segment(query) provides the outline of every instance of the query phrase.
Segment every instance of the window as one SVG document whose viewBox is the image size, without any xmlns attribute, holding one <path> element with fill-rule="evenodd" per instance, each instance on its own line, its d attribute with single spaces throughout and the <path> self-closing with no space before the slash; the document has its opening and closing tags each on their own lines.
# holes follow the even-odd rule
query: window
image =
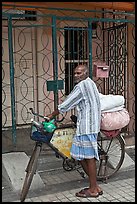
<svg viewBox="0 0 137 204">
<path fill-rule="evenodd" d="M 88 46 L 87 39 L 87 28 L 83 27 L 66 27 L 64 28 L 65 38 L 65 94 L 68 95 L 73 88 L 74 84 L 73 73 L 74 68 L 79 64 L 85 64 L 88 62 L 87 58 L 87 44 Z"/>
</svg>

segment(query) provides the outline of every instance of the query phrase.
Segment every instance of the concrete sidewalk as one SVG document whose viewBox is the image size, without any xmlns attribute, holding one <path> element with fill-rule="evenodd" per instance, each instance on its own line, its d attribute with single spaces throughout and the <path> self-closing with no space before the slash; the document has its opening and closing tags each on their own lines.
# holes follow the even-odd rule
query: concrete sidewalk
<svg viewBox="0 0 137 204">
<path fill-rule="evenodd" d="M 87 178 L 82 178 L 80 174 L 76 171 L 67 171 L 63 170 L 62 165 L 62 159 L 57 159 L 53 153 L 49 153 L 46 157 L 44 153 L 42 153 L 39 159 L 38 171 L 46 187 L 40 189 L 30 190 L 25 201 L 26 202 L 135 202 L 135 164 L 129 166 L 124 168 L 122 168 L 118 171 L 114 177 L 109 179 L 106 184 L 100 181 L 98 182 L 100 186 L 104 191 L 103 195 L 96 198 L 79 198 L 75 196 L 75 193 L 79 191 L 84 187 L 88 187 L 88 182 Z M 2 191 L 2 202 L 20 202 L 20 192 L 13 191 L 11 187 L 6 184 L 6 182 L 3 178 L 2 184 L 4 188 Z"/>
</svg>

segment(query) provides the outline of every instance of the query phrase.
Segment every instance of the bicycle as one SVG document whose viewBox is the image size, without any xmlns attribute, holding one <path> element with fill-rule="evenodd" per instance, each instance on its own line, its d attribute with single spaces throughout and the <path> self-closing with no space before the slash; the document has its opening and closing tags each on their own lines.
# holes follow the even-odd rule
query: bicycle
<svg viewBox="0 0 137 204">
<path fill-rule="evenodd" d="M 44 130 L 44 123 L 32 120 L 30 138 L 35 141 L 35 146 L 26 168 L 26 174 L 25 178 L 21 192 L 20 197 L 22 203 L 25 199 L 28 193 L 34 174 L 36 173 L 38 160 L 40 153 L 42 149 L 42 145 L 45 143 L 55 152 L 56 157 L 60 157 L 64 160 L 63 161 L 62 165 L 64 170 L 68 171 L 77 170 L 84 179 L 86 177 L 85 176 L 84 172 L 80 171 L 81 166 L 78 161 L 74 160 L 68 153 L 64 152 L 60 149 L 59 150 L 59 146 L 56 146 L 56 136 L 53 141 L 53 137 L 56 130 L 60 129 L 60 126 L 59 128 L 54 126 L 54 124 L 63 121 L 64 117 L 59 121 L 60 120 L 55 120 L 53 125 L 50 124 L 54 130 L 48 132 Z M 125 143 L 123 138 L 121 134 L 121 130 L 119 129 L 120 130 L 108 131 L 101 130 L 98 135 L 98 151 L 100 160 L 98 161 L 97 162 L 97 180 L 101 180 L 106 182 L 110 177 L 111 177 L 119 170 L 123 163 L 125 155 Z M 30 108 L 32 114 L 36 116 L 41 117 L 47 122 L 46 125 L 49 121 L 49 118 L 46 117 L 38 114 L 34 112 L 32 108 Z M 71 126 L 73 133 L 75 133 L 76 123 L 76 116 L 71 116 L 71 118 L 74 123 L 75 124 Z M 69 139 L 73 137 L 74 134 L 71 134 Z M 62 128 L 69 128 L 70 126 L 65 126 Z M 71 144 L 69 144 L 69 149 L 70 151 Z M 64 136 L 60 136 L 61 139 Z"/>
</svg>

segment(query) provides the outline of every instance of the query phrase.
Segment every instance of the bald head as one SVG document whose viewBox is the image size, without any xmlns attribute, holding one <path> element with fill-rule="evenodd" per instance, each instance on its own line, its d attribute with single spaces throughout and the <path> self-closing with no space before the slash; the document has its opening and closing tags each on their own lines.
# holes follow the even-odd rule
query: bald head
<svg viewBox="0 0 137 204">
<path fill-rule="evenodd" d="M 88 71 L 88 67 L 85 65 L 78 65 L 74 70 L 74 79 L 75 83 L 78 83 L 83 80 L 87 78 L 89 74 Z"/>
</svg>

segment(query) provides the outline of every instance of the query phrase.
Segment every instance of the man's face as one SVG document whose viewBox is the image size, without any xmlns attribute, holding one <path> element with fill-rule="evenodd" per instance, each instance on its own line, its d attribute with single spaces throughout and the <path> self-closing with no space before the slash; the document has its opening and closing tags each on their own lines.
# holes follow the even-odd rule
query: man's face
<svg viewBox="0 0 137 204">
<path fill-rule="evenodd" d="M 77 83 L 78 83 L 83 80 L 87 78 L 87 75 L 84 67 L 76 67 L 74 71 L 74 82 Z"/>
</svg>

